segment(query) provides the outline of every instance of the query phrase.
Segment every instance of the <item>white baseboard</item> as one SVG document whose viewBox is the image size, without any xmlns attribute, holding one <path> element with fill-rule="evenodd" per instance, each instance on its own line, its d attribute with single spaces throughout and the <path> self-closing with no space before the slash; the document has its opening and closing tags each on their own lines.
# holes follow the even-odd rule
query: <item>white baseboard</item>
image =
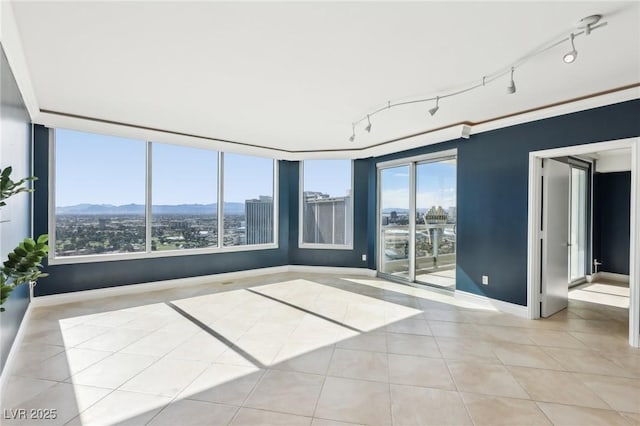
<svg viewBox="0 0 640 426">
<path fill-rule="evenodd" d="M 630 279 L 629 275 L 608 272 L 604 272 L 600 271 L 593 275 L 592 281 L 598 279 L 598 278 L 621 282 L 624 283 L 629 283 Z"/>
<path fill-rule="evenodd" d="M 187 286 L 192 286 L 253 277 L 269 274 L 291 272 L 339 274 L 375 276 L 375 271 L 364 268 L 352 268 L 294 265 L 280 266 L 200 276 L 120 286 L 43 296 L 38 296 L 33 298 L 30 306 L 36 307 L 49 306 L 93 300 L 100 298 L 110 297 L 149 292 Z"/>
<path fill-rule="evenodd" d="M 289 272 L 312 273 L 338 274 L 353 275 L 364 275 L 370 277 L 376 277 L 376 271 L 371 269 L 363 268 L 339 267 L 310 266 L 307 265 L 288 265 Z"/>
<path fill-rule="evenodd" d="M 10 376 L 10 371 L 13 371 L 13 364 L 16 358 L 29 321 L 32 310 L 32 304 L 30 303 L 27 307 L 19 328 L 11 347 L 0 377 L 0 395 L 4 394 L 5 387 Z"/>
<path fill-rule="evenodd" d="M 486 297 L 463 291 L 457 290 L 455 292 L 455 298 L 482 306 L 496 309 L 501 312 L 512 314 L 519 317 L 525 318 L 529 318 L 528 310 L 527 306 L 519 305 Z"/>
</svg>

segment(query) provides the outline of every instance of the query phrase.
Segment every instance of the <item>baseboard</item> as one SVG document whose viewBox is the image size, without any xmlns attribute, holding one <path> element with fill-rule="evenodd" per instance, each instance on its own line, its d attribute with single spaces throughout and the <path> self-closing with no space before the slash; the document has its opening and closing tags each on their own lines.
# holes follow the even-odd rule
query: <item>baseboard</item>
<svg viewBox="0 0 640 426">
<path fill-rule="evenodd" d="M 598 279 L 598 278 L 621 282 L 624 283 L 629 283 L 630 279 L 629 275 L 615 273 L 600 271 L 593 275 L 592 281 Z"/>
<path fill-rule="evenodd" d="M 52 295 L 34 297 L 30 305 L 34 307 L 49 306 L 93 300 L 101 298 L 135 294 L 169 289 L 177 287 L 192 286 L 218 282 L 248 278 L 269 274 L 290 272 L 358 275 L 375 276 L 375 271 L 364 268 L 349 268 L 299 265 L 284 265 L 282 266 L 263 268 L 185 278 L 104 288 L 100 289 L 79 291 Z"/>
<path fill-rule="evenodd" d="M 289 272 L 312 273 L 321 273 L 342 275 L 356 275 L 372 277 L 376 277 L 376 272 L 377 271 L 365 268 L 341 267 L 313 266 L 305 265 L 288 265 Z"/>
<path fill-rule="evenodd" d="M 30 303 L 27 308 L 21 322 L 17 333 L 9 351 L 4 367 L 0 376 L 0 395 L 4 394 L 5 387 L 10 376 L 10 371 L 13 371 L 13 363 L 14 363 L 28 325 L 32 309 L 32 304 Z"/>
<path fill-rule="evenodd" d="M 463 291 L 457 290 L 455 292 L 455 298 L 482 306 L 496 309 L 501 312 L 507 313 L 524 318 L 529 318 L 528 310 L 527 306 L 519 305 L 486 297 Z"/>
</svg>

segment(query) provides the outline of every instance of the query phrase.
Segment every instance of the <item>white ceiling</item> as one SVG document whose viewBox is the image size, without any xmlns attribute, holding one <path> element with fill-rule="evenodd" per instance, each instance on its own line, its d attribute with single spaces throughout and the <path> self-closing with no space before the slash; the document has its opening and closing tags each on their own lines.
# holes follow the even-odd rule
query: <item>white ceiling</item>
<svg viewBox="0 0 640 426">
<path fill-rule="evenodd" d="M 33 90 L 40 109 L 261 146 L 288 151 L 355 149 L 462 121 L 475 122 L 640 82 L 640 2 L 323 2 L 313 3 L 129 2 L 13 2 L 12 4 Z M 507 76 L 474 92 L 441 101 L 438 113 L 432 118 L 426 111 L 434 105 L 423 104 L 394 108 L 374 116 L 372 133 L 367 134 L 360 125 L 355 142 L 348 142 L 352 122 L 391 101 L 433 96 L 461 87 L 507 66 L 541 44 L 570 33 L 579 19 L 595 13 L 603 14 L 607 26 L 575 39 L 579 59 L 569 66 L 561 58 L 570 48 L 567 42 L 533 59 L 515 71 L 516 95 L 506 95 Z"/>
</svg>

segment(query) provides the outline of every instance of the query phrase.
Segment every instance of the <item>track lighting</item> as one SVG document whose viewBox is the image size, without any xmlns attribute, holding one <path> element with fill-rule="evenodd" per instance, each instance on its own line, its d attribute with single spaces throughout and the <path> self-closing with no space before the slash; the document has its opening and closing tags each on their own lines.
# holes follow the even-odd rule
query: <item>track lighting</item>
<svg viewBox="0 0 640 426">
<path fill-rule="evenodd" d="M 590 35 L 591 31 L 594 29 L 594 25 L 595 25 L 599 22 L 602 17 L 601 15 L 597 14 L 596 15 L 592 15 L 584 18 L 579 21 L 577 26 L 579 27 L 577 28 L 584 28 L 584 31 L 585 35 Z"/>
<path fill-rule="evenodd" d="M 355 140 L 355 124 L 352 124 L 352 134 L 349 138 L 349 141 L 352 142 Z"/>
<path fill-rule="evenodd" d="M 574 36 L 573 32 L 570 36 L 570 40 L 572 49 L 571 51 L 564 55 L 563 59 L 565 63 L 573 63 L 577 57 L 578 53 L 575 48 L 574 41 Z M 586 27 L 589 28 L 589 26 Z"/>
<path fill-rule="evenodd" d="M 365 128 L 365 129 L 367 132 L 371 132 L 372 124 L 371 124 L 369 115 L 367 115 L 367 118 L 368 124 Z"/>
<path fill-rule="evenodd" d="M 435 114 L 439 109 L 439 96 L 437 96 L 436 99 L 436 104 L 433 108 L 429 109 L 429 112 L 431 116 L 434 116 Z"/>
<path fill-rule="evenodd" d="M 501 81 L 504 75 L 510 72 L 510 78 L 509 83 L 506 89 L 508 94 L 516 93 L 516 86 L 514 80 L 514 74 L 515 68 L 519 68 L 532 59 L 570 40 L 572 50 L 564 55 L 563 59 L 565 63 L 571 63 L 576 60 L 578 53 L 575 47 L 574 39 L 582 35 L 589 36 L 592 31 L 606 26 L 608 22 L 601 22 L 602 15 L 596 14 L 584 18 L 578 21 L 574 30 L 568 36 L 564 35 L 550 40 L 542 48 L 528 52 L 505 68 L 501 68 L 490 74 L 486 74 L 480 79 L 475 82 L 462 87 L 456 90 L 442 93 L 435 97 L 432 95 L 428 97 L 420 99 L 412 99 L 393 102 L 389 100 L 384 106 L 370 112 L 361 118 L 352 123 L 353 129 L 352 135 L 348 138 L 352 142 L 356 139 L 355 126 L 358 126 L 366 120 L 365 130 L 370 133 L 372 128 L 370 117 L 395 107 L 427 102 L 431 103 L 435 99 L 435 106 L 427 110 L 431 116 L 435 115 L 439 109 L 439 98 L 450 98 L 470 92 L 490 84 L 495 81 Z"/>
<path fill-rule="evenodd" d="M 513 79 L 514 69 L 514 67 L 511 67 L 510 82 L 507 88 L 507 92 L 508 94 L 512 94 L 516 92 L 516 88 L 515 83 Z"/>
</svg>

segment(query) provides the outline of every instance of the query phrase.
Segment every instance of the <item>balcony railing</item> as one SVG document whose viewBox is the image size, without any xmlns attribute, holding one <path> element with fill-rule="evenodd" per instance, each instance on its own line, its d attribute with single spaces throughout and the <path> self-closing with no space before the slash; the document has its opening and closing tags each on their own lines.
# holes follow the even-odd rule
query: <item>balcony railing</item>
<svg viewBox="0 0 640 426">
<path fill-rule="evenodd" d="M 416 242 L 416 274 L 428 273 L 455 268 L 456 259 L 456 224 L 418 224 L 416 228 L 415 238 Z M 384 256 L 382 271 L 389 274 L 406 272 L 408 268 L 408 250 L 409 244 L 408 240 L 409 234 L 408 226 L 391 225 L 382 228 L 382 236 L 384 243 Z"/>
</svg>

